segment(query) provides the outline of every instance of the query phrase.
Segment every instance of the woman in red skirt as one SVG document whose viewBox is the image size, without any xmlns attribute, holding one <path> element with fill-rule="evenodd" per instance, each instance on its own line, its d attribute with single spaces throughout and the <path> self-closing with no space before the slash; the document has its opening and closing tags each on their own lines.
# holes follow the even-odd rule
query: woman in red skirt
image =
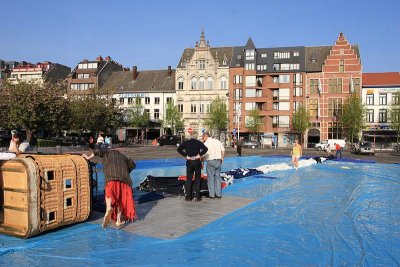
<svg viewBox="0 0 400 267">
<path fill-rule="evenodd" d="M 89 160 L 95 156 L 98 156 L 102 158 L 103 167 L 103 171 L 105 175 L 106 186 L 105 187 L 105 193 L 106 211 L 103 222 L 102 227 L 106 228 L 111 220 L 115 221 L 116 226 L 120 227 L 125 224 L 125 220 L 130 220 L 132 223 L 136 216 L 134 202 L 133 198 L 132 183 L 130 176 L 130 172 L 136 167 L 135 161 L 130 160 L 124 155 L 118 151 L 114 150 L 97 149 L 89 156 L 83 154 L 82 156 Z"/>
</svg>

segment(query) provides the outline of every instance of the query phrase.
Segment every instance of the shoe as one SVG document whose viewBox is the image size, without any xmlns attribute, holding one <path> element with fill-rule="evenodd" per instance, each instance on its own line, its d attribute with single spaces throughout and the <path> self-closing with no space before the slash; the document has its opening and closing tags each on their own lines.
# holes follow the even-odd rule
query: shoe
<svg viewBox="0 0 400 267">
<path fill-rule="evenodd" d="M 194 202 L 198 202 L 202 200 L 202 197 L 200 196 L 201 197 L 196 197 L 194 200 L 196 201 Z"/>
<path fill-rule="evenodd" d="M 187 196 L 185 197 L 185 201 L 191 202 L 190 201 L 193 199 L 191 197 Z"/>
<path fill-rule="evenodd" d="M 221 199 L 221 196 L 215 196 L 215 198 L 220 199 Z"/>
<path fill-rule="evenodd" d="M 121 229 L 126 223 L 126 221 L 122 221 L 118 222 L 118 220 L 115 224 L 117 228 L 117 229 Z"/>
<path fill-rule="evenodd" d="M 103 229 L 107 228 L 107 227 L 110 222 L 113 209 L 108 209 L 105 214 L 103 221 L 102 228 L 105 228 Z"/>
<path fill-rule="evenodd" d="M 215 197 L 208 197 L 211 199 L 215 199 Z"/>
</svg>

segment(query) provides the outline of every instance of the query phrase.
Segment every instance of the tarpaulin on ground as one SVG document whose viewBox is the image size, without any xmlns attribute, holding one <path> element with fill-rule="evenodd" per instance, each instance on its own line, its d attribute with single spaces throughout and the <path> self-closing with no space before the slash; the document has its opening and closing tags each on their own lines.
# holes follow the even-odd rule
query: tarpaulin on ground
<svg viewBox="0 0 400 267">
<path fill-rule="evenodd" d="M 111 264 L 121 266 L 154 265 L 196 266 L 205 264 L 231 266 L 274 266 L 278 265 L 295 266 L 336 266 L 340 265 L 395 266 L 400 265 L 400 164 L 372 164 L 329 161 L 322 164 L 316 164 L 302 169 L 270 172 L 266 175 L 277 179 L 261 179 L 263 175 L 242 178 L 223 191 L 223 195 L 231 195 L 254 199 L 253 203 L 227 215 L 195 231 L 173 240 L 162 240 L 111 229 L 104 230 L 98 225 L 87 223 L 79 224 L 26 240 L 0 235 L 0 266 L 60 266 L 101 266 Z M 251 158 L 247 165 L 244 158 L 237 167 L 255 167 Z"/>
</svg>

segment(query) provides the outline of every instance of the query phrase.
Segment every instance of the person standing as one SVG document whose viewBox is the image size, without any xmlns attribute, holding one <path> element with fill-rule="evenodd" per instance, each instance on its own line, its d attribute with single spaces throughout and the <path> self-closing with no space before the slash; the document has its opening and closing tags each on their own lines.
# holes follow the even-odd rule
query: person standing
<svg viewBox="0 0 400 267">
<path fill-rule="evenodd" d="M 207 173 L 207 181 L 209 193 L 209 197 L 213 199 L 215 198 L 221 198 L 222 194 L 220 173 L 222 164 L 224 159 L 225 150 L 223 144 L 217 139 L 210 137 L 209 133 L 204 133 L 203 136 L 204 145 L 208 148 L 208 150 L 205 157 L 207 161 L 206 171 Z"/>
<path fill-rule="evenodd" d="M 336 158 L 342 158 L 342 147 L 337 143 L 333 144 L 335 145 L 336 153 Z"/>
<path fill-rule="evenodd" d="M 201 157 L 205 155 L 208 149 L 201 141 L 196 139 L 197 133 L 194 131 L 190 132 L 191 136 L 189 140 L 185 140 L 177 149 L 178 153 L 186 158 L 186 181 L 184 186 L 185 194 L 185 200 L 190 202 L 193 198 L 193 190 L 194 192 L 194 197 L 195 201 L 201 201 L 200 189 L 201 187 Z M 194 176 L 194 187 L 193 184 L 193 174 Z"/>
<path fill-rule="evenodd" d="M 326 148 L 327 156 L 327 157 L 331 156 L 331 149 L 330 144 L 327 144 Z"/>
<path fill-rule="evenodd" d="M 115 226 L 120 227 L 125 224 L 125 220 L 129 220 L 132 222 L 136 218 L 136 214 L 133 197 L 132 184 L 130 173 L 136 166 L 134 162 L 118 151 L 114 150 L 99 149 L 95 149 L 89 157 L 85 154 L 81 155 L 88 160 L 89 160 L 95 156 L 101 157 L 104 169 L 105 179 L 106 183 L 105 188 L 105 192 L 106 212 L 103 221 L 102 227 L 106 228 L 111 220 L 115 221 Z"/>
<path fill-rule="evenodd" d="M 240 157 L 242 153 L 243 141 L 243 137 L 240 137 L 237 142 L 237 152 Z"/>
<path fill-rule="evenodd" d="M 296 170 L 298 169 L 299 160 L 302 155 L 302 148 L 297 139 L 294 140 L 293 148 L 291 152 L 292 159 L 292 163 Z"/>
</svg>

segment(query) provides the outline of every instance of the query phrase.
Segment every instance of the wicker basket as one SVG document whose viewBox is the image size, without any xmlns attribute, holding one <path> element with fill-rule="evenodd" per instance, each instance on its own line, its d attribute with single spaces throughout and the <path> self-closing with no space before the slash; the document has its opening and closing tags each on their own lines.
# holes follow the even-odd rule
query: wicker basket
<svg viewBox="0 0 400 267">
<path fill-rule="evenodd" d="M 26 238 L 33 236 L 39 233 L 73 223 L 85 221 L 90 216 L 91 208 L 91 193 L 89 171 L 87 162 L 83 157 L 74 155 L 24 155 L 19 158 L 0 163 L 0 190 L 2 195 L 0 197 L 1 203 L 0 232 Z"/>
</svg>

